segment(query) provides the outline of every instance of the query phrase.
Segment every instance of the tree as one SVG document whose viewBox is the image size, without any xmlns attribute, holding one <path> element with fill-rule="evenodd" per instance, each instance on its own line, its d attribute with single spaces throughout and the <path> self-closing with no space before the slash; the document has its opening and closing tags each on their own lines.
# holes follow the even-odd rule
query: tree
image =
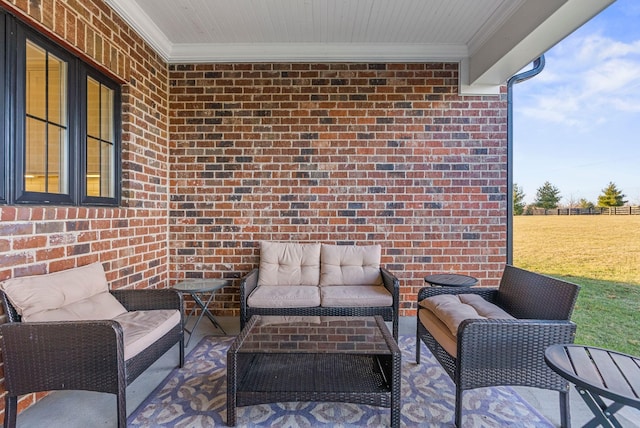
<svg viewBox="0 0 640 428">
<path fill-rule="evenodd" d="M 566 209 L 567 208 L 570 210 L 578 206 L 578 202 L 574 197 L 572 193 L 567 199 Z"/>
<path fill-rule="evenodd" d="M 581 198 L 578 203 L 579 208 L 584 209 L 590 209 L 594 208 L 594 204 L 584 198 Z"/>
<path fill-rule="evenodd" d="M 526 195 L 523 190 L 523 188 L 514 183 L 513 188 L 513 215 L 522 215 L 524 211 L 525 207 L 524 199 Z"/>
<path fill-rule="evenodd" d="M 559 189 L 551 184 L 550 182 L 546 181 L 543 186 L 537 189 L 536 198 L 534 202 L 535 206 L 540 208 L 549 209 L 557 208 L 561 198 Z"/>
<path fill-rule="evenodd" d="M 627 201 L 623 198 L 627 195 L 622 194 L 621 190 L 617 189 L 616 185 L 611 181 L 608 186 L 601 191 L 603 192 L 598 198 L 598 207 L 612 207 L 623 206 Z"/>
</svg>

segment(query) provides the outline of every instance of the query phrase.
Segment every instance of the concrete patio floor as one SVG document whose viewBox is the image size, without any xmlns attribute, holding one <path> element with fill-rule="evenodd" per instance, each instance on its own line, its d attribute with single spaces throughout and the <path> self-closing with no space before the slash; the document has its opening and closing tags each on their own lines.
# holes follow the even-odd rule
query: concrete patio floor
<svg viewBox="0 0 640 428">
<path fill-rule="evenodd" d="M 19 415 L 17 421 L 17 428 L 61 428 L 116 427 L 116 406 L 115 395 L 83 391 L 55 391 Z M 177 344 L 127 388 L 127 413 L 133 412 L 170 372 L 175 367 L 178 357 Z M 535 408 L 555 425 L 559 427 L 559 416 L 558 393 L 532 388 L 516 387 L 517 392 Z M 572 387 L 571 392 L 571 411 L 572 425 L 576 427 L 584 425 L 592 416 L 590 411 Z M 625 407 L 617 415 L 624 428 L 640 428 L 640 411 Z M 203 319 L 190 342 L 185 355 L 206 335 L 220 334 L 219 330 L 215 329 L 209 321 Z M 231 317 L 216 317 L 224 329 L 230 336 L 239 333 L 239 319 Z M 400 317 L 400 335 L 415 335 L 415 317 Z"/>
</svg>

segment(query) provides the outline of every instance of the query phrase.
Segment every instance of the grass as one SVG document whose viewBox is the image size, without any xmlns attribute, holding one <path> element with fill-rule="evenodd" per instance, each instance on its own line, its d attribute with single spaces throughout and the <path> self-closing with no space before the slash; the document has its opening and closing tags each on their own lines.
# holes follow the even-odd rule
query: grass
<svg viewBox="0 0 640 428">
<path fill-rule="evenodd" d="M 578 325 L 576 343 L 598 346 L 640 356 L 640 216 L 606 216 L 515 216 L 514 221 L 514 265 L 530 270 L 568 280 L 582 286 L 572 319 Z"/>
</svg>

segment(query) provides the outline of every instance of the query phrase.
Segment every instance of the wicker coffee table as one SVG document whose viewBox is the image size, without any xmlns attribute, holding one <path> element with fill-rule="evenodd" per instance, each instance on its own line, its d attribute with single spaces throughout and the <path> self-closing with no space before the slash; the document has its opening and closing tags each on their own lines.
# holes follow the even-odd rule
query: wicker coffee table
<svg viewBox="0 0 640 428">
<path fill-rule="evenodd" d="M 236 422 L 236 407 L 277 402 L 317 401 L 322 402 L 349 402 L 391 408 L 391 427 L 399 427 L 400 420 L 401 352 L 381 317 L 312 317 L 253 316 L 231 346 L 227 354 L 227 425 L 234 426 Z"/>
</svg>

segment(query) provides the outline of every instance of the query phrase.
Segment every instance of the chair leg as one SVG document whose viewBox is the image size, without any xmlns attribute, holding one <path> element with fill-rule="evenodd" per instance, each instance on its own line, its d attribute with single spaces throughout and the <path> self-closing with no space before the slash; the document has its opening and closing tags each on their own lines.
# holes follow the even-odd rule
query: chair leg
<svg viewBox="0 0 640 428">
<path fill-rule="evenodd" d="M 421 343 L 420 332 L 420 328 L 418 325 L 416 328 L 416 341 L 415 345 L 416 351 L 415 350 L 416 360 L 416 364 L 420 364 L 421 360 L 421 355 L 420 357 L 421 351 Z M 418 319 L 417 323 L 419 324 L 420 322 Z"/>
<path fill-rule="evenodd" d="M 117 395 L 117 402 L 118 424 L 118 428 L 127 428 L 126 400 L 126 394 L 125 390 L 121 390 Z"/>
<path fill-rule="evenodd" d="M 4 424 L 4 428 L 16 428 L 17 404 L 17 396 L 13 396 L 5 395 L 5 407 Z"/>
<path fill-rule="evenodd" d="M 179 368 L 183 368 L 184 366 L 184 360 L 185 356 L 184 347 L 184 334 L 182 334 L 179 341 Z"/>
<path fill-rule="evenodd" d="M 562 428 L 571 428 L 570 405 L 570 400 L 569 391 L 567 390 L 559 392 L 560 410 L 560 419 Z"/>
<path fill-rule="evenodd" d="M 393 336 L 396 342 L 398 342 L 399 334 L 399 322 L 397 314 L 395 314 L 393 318 L 392 324 L 393 330 Z"/>
<path fill-rule="evenodd" d="M 455 408 L 455 425 L 457 428 L 461 428 L 462 426 L 462 390 L 456 385 Z"/>
</svg>

